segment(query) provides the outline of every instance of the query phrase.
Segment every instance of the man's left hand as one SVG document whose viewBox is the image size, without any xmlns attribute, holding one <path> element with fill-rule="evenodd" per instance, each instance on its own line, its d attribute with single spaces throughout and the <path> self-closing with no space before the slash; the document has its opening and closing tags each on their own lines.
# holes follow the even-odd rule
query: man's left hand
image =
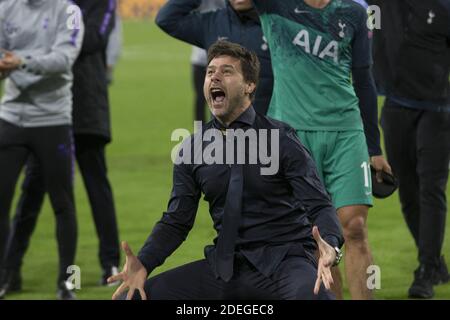
<svg viewBox="0 0 450 320">
<path fill-rule="evenodd" d="M 15 54 L 12 52 L 5 50 L 1 49 L 3 54 L 2 60 L 1 58 L 0 61 L 0 72 L 5 73 L 7 73 L 12 71 L 20 67 L 22 63 L 21 59 Z"/>
<path fill-rule="evenodd" d="M 377 171 L 376 176 L 377 182 L 382 183 L 383 181 L 381 174 L 383 171 L 387 173 L 392 175 L 392 171 L 391 167 L 384 157 L 381 155 L 377 155 L 379 156 L 373 156 L 370 158 L 371 166 Z"/>
<path fill-rule="evenodd" d="M 320 288 L 322 281 L 326 289 L 330 290 L 331 286 L 334 282 L 331 274 L 331 268 L 333 265 L 336 258 L 336 251 L 321 237 L 317 226 L 314 226 L 312 232 L 314 238 L 318 246 L 319 252 L 318 269 L 317 274 L 317 278 L 314 289 L 314 294 L 318 295 Z"/>
</svg>

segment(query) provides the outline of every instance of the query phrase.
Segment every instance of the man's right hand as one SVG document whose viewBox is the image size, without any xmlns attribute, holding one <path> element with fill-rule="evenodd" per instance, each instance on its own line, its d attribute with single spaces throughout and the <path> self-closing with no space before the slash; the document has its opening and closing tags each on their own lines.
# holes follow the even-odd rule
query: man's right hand
<svg viewBox="0 0 450 320">
<path fill-rule="evenodd" d="M 141 299 L 146 301 L 147 299 L 144 289 L 144 285 L 148 275 L 147 271 L 140 261 L 132 252 L 127 242 L 122 242 L 122 248 L 126 255 L 126 261 L 123 270 L 118 274 L 107 279 L 108 283 L 113 282 L 120 280 L 123 282 L 118 289 L 113 293 L 112 299 L 115 300 L 128 289 L 128 293 L 126 299 L 131 300 L 136 290 L 140 291 Z"/>
</svg>

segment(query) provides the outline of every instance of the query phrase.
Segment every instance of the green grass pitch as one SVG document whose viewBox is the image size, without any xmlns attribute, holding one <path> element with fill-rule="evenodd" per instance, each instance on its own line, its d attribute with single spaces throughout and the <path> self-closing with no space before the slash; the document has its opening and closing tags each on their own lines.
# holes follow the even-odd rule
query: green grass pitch
<svg viewBox="0 0 450 320">
<path fill-rule="evenodd" d="M 115 73 L 115 80 L 110 92 L 112 108 L 113 142 L 108 149 L 109 172 L 115 195 L 121 240 L 127 240 L 136 254 L 139 249 L 166 207 L 172 181 L 170 152 L 175 143 L 170 140 L 171 132 L 178 127 L 192 130 L 192 93 L 190 75 L 190 46 L 165 35 L 151 22 L 124 22 L 125 41 L 123 55 Z M 369 216 L 369 237 L 375 263 L 381 268 L 381 289 L 376 291 L 376 299 L 405 299 L 408 287 L 411 283 L 413 271 L 417 266 L 415 246 L 401 215 L 397 194 L 386 200 L 377 201 Z M 54 218 L 47 199 L 23 266 L 23 293 L 9 295 L 7 299 L 54 299 L 56 288 L 57 255 Z M 97 239 L 90 210 L 82 181 L 77 173 L 76 180 L 76 199 L 79 228 L 79 239 L 76 263 L 81 269 L 81 289 L 77 293 L 79 299 L 110 299 L 114 288 L 102 288 L 97 285 L 101 272 L 97 256 Z M 187 240 L 155 273 L 160 272 L 203 257 L 203 247 L 211 242 L 215 235 L 205 202 L 200 207 L 195 226 Z M 450 299 L 450 284 L 436 287 L 436 299 Z M 447 261 L 450 262 L 450 223 L 447 221 L 447 235 L 443 252 L 447 254 Z M 18 184 L 16 199 L 20 188 Z M 345 296 L 350 298 L 346 289 Z"/>
</svg>

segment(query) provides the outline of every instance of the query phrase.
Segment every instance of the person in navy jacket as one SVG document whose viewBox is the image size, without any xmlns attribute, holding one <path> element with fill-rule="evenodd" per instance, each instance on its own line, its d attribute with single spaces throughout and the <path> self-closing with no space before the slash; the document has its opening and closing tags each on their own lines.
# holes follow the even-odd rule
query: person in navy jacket
<svg viewBox="0 0 450 320">
<path fill-rule="evenodd" d="M 258 15 L 253 5 L 251 0 L 228 0 L 226 8 L 210 12 L 201 13 L 194 11 L 201 5 L 201 0 L 169 0 L 159 11 L 156 18 L 156 23 L 163 31 L 176 38 L 201 48 L 207 49 L 219 39 L 227 40 L 239 44 L 256 53 L 261 64 L 261 70 L 259 82 L 259 88 L 256 93 L 254 104 L 255 111 L 261 114 L 266 114 L 271 99 L 273 86 L 273 76 L 269 50 L 262 31 Z"/>
</svg>

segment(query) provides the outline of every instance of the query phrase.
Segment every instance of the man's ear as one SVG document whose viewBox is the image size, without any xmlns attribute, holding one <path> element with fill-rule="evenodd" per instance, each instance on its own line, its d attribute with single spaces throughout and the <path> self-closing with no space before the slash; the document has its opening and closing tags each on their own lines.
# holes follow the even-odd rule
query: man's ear
<svg viewBox="0 0 450 320">
<path fill-rule="evenodd" d="M 256 88 L 256 84 L 252 82 L 248 83 L 247 83 L 245 92 L 248 94 L 252 94 L 255 90 Z"/>
</svg>

